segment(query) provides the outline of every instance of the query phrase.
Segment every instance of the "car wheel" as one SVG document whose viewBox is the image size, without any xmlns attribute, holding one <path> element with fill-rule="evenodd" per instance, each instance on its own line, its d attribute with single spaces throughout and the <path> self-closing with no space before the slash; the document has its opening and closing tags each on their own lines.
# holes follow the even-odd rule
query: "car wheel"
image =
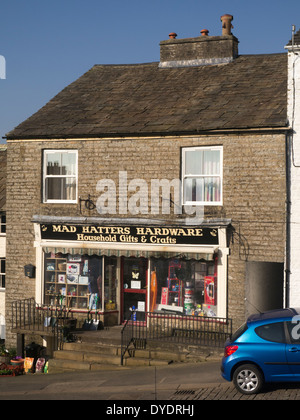
<svg viewBox="0 0 300 420">
<path fill-rule="evenodd" d="M 259 392 L 263 386 L 264 380 L 263 376 L 260 370 L 255 366 L 250 364 L 246 364 L 238 367 L 235 371 L 233 377 L 233 382 L 237 390 L 242 393 L 247 395 L 251 394 L 255 394 Z"/>
</svg>

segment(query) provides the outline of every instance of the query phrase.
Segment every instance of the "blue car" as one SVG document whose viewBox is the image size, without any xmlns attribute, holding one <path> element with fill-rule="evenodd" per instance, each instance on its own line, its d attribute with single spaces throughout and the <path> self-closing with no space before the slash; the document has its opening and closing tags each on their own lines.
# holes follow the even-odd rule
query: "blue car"
<svg viewBox="0 0 300 420">
<path fill-rule="evenodd" d="M 300 382 L 300 309 L 287 308 L 251 315 L 247 320 L 233 335 L 226 343 L 221 369 L 223 378 L 234 383 L 237 390 L 244 394 L 254 394 L 260 392 L 264 384 L 268 382 Z"/>
</svg>

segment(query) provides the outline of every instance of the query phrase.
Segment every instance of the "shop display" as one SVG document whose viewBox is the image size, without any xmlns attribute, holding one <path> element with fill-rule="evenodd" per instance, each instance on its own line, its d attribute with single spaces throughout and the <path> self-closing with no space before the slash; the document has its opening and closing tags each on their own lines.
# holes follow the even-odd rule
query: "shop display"
<svg viewBox="0 0 300 420">
<path fill-rule="evenodd" d="M 153 310 L 159 310 L 181 312 L 187 315 L 202 316 L 216 316 L 217 312 L 217 257 L 212 261 L 200 261 L 175 259 L 171 260 L 161 259 L 151 259 L 151 270 L 155 270 L 157 278 L 158 293 L 156 305 L 152 306 Z"/>
<path fill-rule="evenodd" d="M 53 305 L 66 306 L 67 308 L 83 310 L 102 310 L 109 311 L 116 310 L 116 295 L 117 279 L 116 274 L 117 262 L 117 258 L 113 257 L 103 257 L 83 255 L 76 255 L 56 253 L 45 253 L 45 298 L 44 303 L 48 305 Z M 105 267 L 104 280 L 102 274 L 103 261 L 105 261 L 104 266 Z"/>
<path fill-rule="evenodd" d="M 218 311 L 217 292 L 217 259 L 196 261 L 180 258 L 167 259 L 167 258 L 107 257 L 53 253 L 45 253 L 44 272 L 44 304 L 53 306 L 57 305 L 64 306 L 71 309 L 87 311 L 91 310 L 108 311 L 119 311 L 119 304 L 121 309 L 120 317 L 121 323 L 130 317 L 132 308 L 135 307 L 138 320 L 145 320 L 145 312 L 169 311 L 196 316 L 217 316 Z"/>
<path fill-rule="evenodd" d="M 69 308 L 88 309 L 96 309 L 100 307 L 102 258 L 90 258 L 86 256 L 77 256 L 48 253 L 45 256 L 45 304 L 65 306 Z"/>
</svg>

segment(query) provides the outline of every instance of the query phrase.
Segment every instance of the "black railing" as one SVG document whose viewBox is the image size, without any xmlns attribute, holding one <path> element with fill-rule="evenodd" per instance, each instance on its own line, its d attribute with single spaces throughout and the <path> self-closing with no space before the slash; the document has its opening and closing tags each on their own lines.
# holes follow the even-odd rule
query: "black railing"
<svg viewBox="0 0 300 420">
<path fill-rule="evenodd" d="M 64 328 L 70 324 L 70 322 L 73 318 L 73 313 L 64 307 L 53 307 L 37 304 L 33 298 L 26 299 L 12 302 L 12 331 L 22 334 L 29 333 L 31 332 L 43 336 L 49 336 L 53 337 L 53 349 L 55 350 L 62 349 L 64 334 Z"/>
<path fill-rule="evenodd" d="M 228 318 L 194 316 L 179 314 L 139 312 L 137 311 L 132 313 L 130 319 L 127 320 L 121 332 L 121 363 L 123 366 L 123 360 L 125 355 L 131 344 L 136 348 L 144 348 L 148 342 L 156 340 L 181 344 L 193 344 L 199 346 L 209 346 L 222 348 L 227 338 L 231 337 L 232 333 L 232 320 Z"/>
</svg>

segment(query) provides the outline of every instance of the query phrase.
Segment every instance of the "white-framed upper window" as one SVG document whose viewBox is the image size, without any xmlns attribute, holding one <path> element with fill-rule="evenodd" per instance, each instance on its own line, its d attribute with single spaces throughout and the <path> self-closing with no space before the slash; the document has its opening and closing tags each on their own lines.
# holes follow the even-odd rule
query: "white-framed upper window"
<svg viewBox="0 0 300 420">
<path fill-rule="evenodd" d="M 0 234 L 5 234 L 6 232 L 6 215 L 4 214 L 0 214 Z"/>
<path fill-rule="evenodd" d="M 182 189 L 183 205 L 222 205 L 223 162 L 223 146 L 208 146 L 206 147 L 188 147 L 182 149 Z"/>
<path fill-rule="evenodd" d="M 43 163 L 43 203 L 77 203 L 78 168 L 78 150 L 44 150 Z"/>
<path fill-rule="evenodd" d="M 5 258 L 0 258 L 0 289 L 4 289 L 5 287 L 5 279 L 6 275 L 5 260 L 6 262 Z"/>
</svg>

